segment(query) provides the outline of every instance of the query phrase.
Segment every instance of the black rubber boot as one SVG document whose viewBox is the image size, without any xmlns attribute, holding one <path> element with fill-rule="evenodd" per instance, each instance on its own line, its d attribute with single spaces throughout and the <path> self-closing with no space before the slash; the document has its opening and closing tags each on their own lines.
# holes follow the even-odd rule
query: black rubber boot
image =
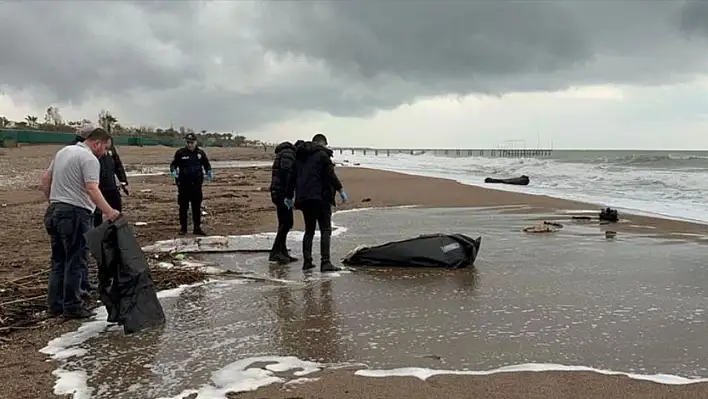
<svg viewBox="0 0 708 399">
<path fill-rule="evenodd" d="M 202 229 L 201 227 L 195 227 L 193 231 L 193 233 L 194 235 L 205 236 L 207 235 Z"/>
</svg>

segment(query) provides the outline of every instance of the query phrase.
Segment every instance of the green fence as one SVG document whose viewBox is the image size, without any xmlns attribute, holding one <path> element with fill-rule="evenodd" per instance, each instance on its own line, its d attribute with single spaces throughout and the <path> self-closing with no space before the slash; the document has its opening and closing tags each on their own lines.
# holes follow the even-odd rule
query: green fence
<svg viewBox="0 0 708 399">
<path fill-rule="evenodd" d="M 13 143 L 28 144 L 70 144 L 76 135 L 71 133 L 55 132 L 51 132 L 31 130 L 0 129 L 0 146 L 7 147 Z M 153 146 L 160 145 L 174 147 L 180 147 L 184 145 L 184 140 L 171 138 L 158 138 L 123 136 L 114 136 L 113 140 L 115 145 L 120 146 Z M 215 142 L 209 144 L 219 146 Z"/>
</svg>

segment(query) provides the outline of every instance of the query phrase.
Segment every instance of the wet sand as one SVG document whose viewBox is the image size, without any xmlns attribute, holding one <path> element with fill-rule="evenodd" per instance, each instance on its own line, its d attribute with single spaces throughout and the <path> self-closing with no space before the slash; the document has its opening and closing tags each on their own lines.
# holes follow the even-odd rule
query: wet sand
<svg viewBox="0 0 708 399">
<path fill-rule="evenodd" d="M 233 385 L 235 391 L 248 386 L 235 371 L 213 382 L 215 373 L 233 368 L 232 362 L 259 356 L 291 356 L 322 364 L 322 371 L 305 377 L 323 378 L 315 383 L 287 385 L 289 392 L 268 386 L 242 397 L 379 397 L 410 396 L 411 386 L 422 386 L 416 397 L 466 397 L 471 392 L 508 397 L 610 397 L 669 394 L 679 398 L 708 393 L 708 385 L 675 387 L 589 373 L 562 373 L 496 374 L 492 376 L 437 376 L 425 382 L 401 381 L 403 377 L 363 378 L 328 369 L 327 365 L 361 363 L 374 370 L 413 367 L 449 370 L 490 370 L 511 364 L 540 363 L 582 366 L 640 374 L 674 374 L 688 378 L 708 375 L 705 364 L 704 329 L 708 273 L 703 266 L 708 246 L 690 242 L 656 246 L 657 240 L 628 232 L 609 241 L 597 226 L 569 223 L 552 237 L 521 233 L 521 228 L 540 215 L 515 212 L 500 213 L 498 209 L 407 208 L 366 210 L 335 215 L 336 234 L 332 253 L 338 258 L 357 245 L 380 243 L 416 235 L 443 231 L 484 237 L 475 269 L 459 270 L 360 269 L 353 272 L 304 275 L 298 266 L 269 266 L 266 254 L 216 253 L 190 255 L 197 261 L 249 276 L 248 280 L 225 280 L 186 290 L 164 301 L 169 319 L 165 329 L 125 338 L 120 330 L 105 331 L 100 338 L 66 349 L 87 351 L 90 357 L 70 359 L 62 368 L 89 370 L 88 381 L 99 398 L 170 397 L 199 388 L 203 394 Z M 271 244 L 272 235 L 233 238 L 229 244 L 238 248 L 263 248 Z M 298 233 L 289 241 L 290 248 L 299 248 Z M 528 389 L 530 396 L 519 396 Z"/>
<path fill-rule="evenodd" d="M 338 171 L 353 201 L 342 208 L 400 205 L 419 205 L 441 207 L 479 206 L 525 204 L 529 209 L 504 211 L 500 215 L 519 216 L 523 213 L 567 209 L 599 209 L 599 206 L 466 186 L 450 181 L 354 168 L 343 168 Z M 0 202 L 8 205 L 0 209 L 10 229 L 2 229 L 3 250 L 0 259 L 0 278 L 8 278 L 47 269 L 48 244 L 40 223 L 44 204 L 34 182 L 54 150 L 40 145 L 31 149 L 5 150 L 0 162 L 12 170 L 12 175 L 1 175 Z M 274 230 L 275 217 L 266 191 L 261 190 L 268 184 L 269 173 L 268 169 L 217 169 L 217 181 L 205 188 L 207 211 L 212 215 L 205 220 L 207 230 L 217 234 L 243 234 Z M 4 376 L 0 388 L 1 395 L 16 398 L 51 397 L 53 363 L 44 363 L 45 356 L 37 352 L 51 338 L 77 326 L 71 323 L 48 323 L 35 330 L 17 332 L 10 337 L 10 342 L 1 342 L 0 365 Z M 132 196 L 126 199 L 126 213 L 136 221 L 148 221 L 148 227 L 136 229 L 141 243 L 148 244 L 156 240 L 174 238 L 176 221 L 173 187 L 166 176 L 131 177 Z M 631 216 L 627 222 L 608 227 L 619 232 L 618 241 L 624 240 L 624 233 L 640 233 L 643 237 L 632 238 L 639 240 L 657 236 L 660 240 L 636 244 L 657 251 L 655 259 L 667 259 L 660 249 L 686 244 L 681 240 L 667 240 L 667 238 L 682 238 L 675 233 L 695 234 L 699 236 L 685 236 L 697 242 L 704 242 L 699 235 L 706 234 L 706 226 L 667 220 Z M 165 166 L 175 149 L 120 148 L 120 152 L 130 169 L 151 172 Z M 240 159 L 264 160 L 264 155 L 253 153 L 236 153 L 231 149 L 212 157 L 216 160 Z M 597 239 L 608 226 L 590 225 L 588 231 L 577 233 L 578 237 L 588 236 Z M 565 374 L 551 373 L 552 377 L 542 377 L 562 386 L 578 388 L 572 380 L 565 382 Z M 526 237 L 516 229 L 510 229 L 498 237 L 513 242 Z M 690 257 L 700 253 L 702 246 L 691 244 L 680 251 Z M 413 357 L 428 367 L 446 368 L 430 359 Z M 673 367 L 680 352 L 667 352 L 668 365 Z M 648 331 L 671 335 L 654 324 L 647 324 Z M 615 262 L 637 266 L 643 264 L 635 259 L 622 259 Z M 645 351 L 662 353 L 667 350 L 658 344 L 654 347 L 644 347 Z M 645 278 L 641 270 L 634 275 L 635 284 Z M 480 263 L 484 260 L 486 248 L 491 244 L 485 238 Z M 318 383 L 336 388 L 327 376 Z M 533 238 L 554 242 L 556 235 Z M 298 340 L 292 340 L 291 353 L 298 351 Z M 685 372 L 691 370 L 691 362 L 677 368 Z M 496 351 L 513 353 L 517 349 L 502 347 Z M 555 264 L 571 255 L 562 254 L 553 260 Z M 604 381 L 610 378 L 591 375 L 593 380 Z M 189 320 L 177 320 L 179 325 L 190 326 Z M 192 300 L 188 298 L 180 302 L 188 308 Z M 301 228 L 302 224 L 298 215 L 295 228 Z M 379 380 L 370 380 L 372 390 Z M 223 305 L 223 298 L 217 298 L 215 303 Z M 216 320 L 201 322 L 213 326 Z M 207 367 L 200 375 L 205 376 L 210 371 Z M 484 347 L 485 343 L 476 341 L 477 347 Z M 687 273 L 684 279 L 693 279 L 693 275 Z M 608 277 L 602 288 L 612 282 Z M 501 277 L 499 290 L 505 286 Z M 323 397 L 337 397 L 341 392 Z M 635 364 L 635 367 L 657 367 Z M 369 396 L 380 396 L 371 390 Z M 290 248 L 297 249 L 297 243 L 293 243 Z M 216 149 L 207 149 L 211 153 L 217 153 Z M 317 315 L 324 310 L 312 310 Z M 442 286 L 448 289 L 451 281 Z M 310 384 L 301 389 L 311 389 Z M 534 223 L 525 219 L 524 224 Z M 474 377 L 450 377 L 466 379 Z M 301 304 L 308 302 L 303 297 Z M 518 378 L 503 376 L 497 378 Z"/>
</svg>

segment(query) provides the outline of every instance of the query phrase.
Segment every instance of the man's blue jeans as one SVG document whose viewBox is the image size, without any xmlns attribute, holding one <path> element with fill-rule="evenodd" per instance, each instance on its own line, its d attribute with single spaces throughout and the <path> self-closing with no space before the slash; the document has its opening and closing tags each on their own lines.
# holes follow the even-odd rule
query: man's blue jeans
<svg viewBox="0 0 708 399">
<path fill-rule="evenodd" d="M 87 245 L 86 234 L 91 226 L 91 212 L 87 209 L 64 203 L 51 203 L 45 215 L 45 227 L 51 238 L 51 271 L 49 276 L 48 299 L 49 312 L 53 314 L 72 314 L 82 308 L 81 291 L 83 285 L 88 282 L 87 253 Z"/>
</svg>

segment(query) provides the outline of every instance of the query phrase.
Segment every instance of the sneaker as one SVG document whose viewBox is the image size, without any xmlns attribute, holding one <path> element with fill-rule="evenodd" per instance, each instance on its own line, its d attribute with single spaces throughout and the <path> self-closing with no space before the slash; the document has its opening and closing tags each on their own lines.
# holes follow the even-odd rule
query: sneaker
<svg viewBox="0 0 708 399">
<path fill-rule="evenodd" d="M 62 316 L 66 319 L 84 319 L 89 318 L 95 315 L 95 313 L 90 311 L 84 307 L 80 308 L 74 312 L 64 312 Z"/>
<path fill-rule="evenodd" d="M 194 227 L 193 234 L 195 235 L 204 236 L 208 235 L 200 228 L 202 227 L 196 227 L 195 229 Z"/>
<path fill-rule="evenodd" d="M 291 256 L 289 250 L 286 248 L 284 252 L 284 253 L 290 260 L 290 262 L 297 262 L 299 259 L 295 257 Z"/>
<path fill-rule="evenodd" d="M 320 271 L 323 272 L 334 272 L 343 270 L 344 269 L 335 266 L 329 261 L 323 261 L 321 264 Z"/>
<path fill-rule="evenodd" d="M 302 266 L 303 271 L 307 271 L 312 269 L 315 267 L 312 261 L 310 260 L 305 260 L 303 263 L 303 268 Z"/>
<path fill-rule="evenodd" d="M 269 261 L 273 262 L 277 262 L 277 263 L 282 265 L 290 263 L 290 259 L 286 255 L 278 253 L 269 256 Z"/>
</svg>

